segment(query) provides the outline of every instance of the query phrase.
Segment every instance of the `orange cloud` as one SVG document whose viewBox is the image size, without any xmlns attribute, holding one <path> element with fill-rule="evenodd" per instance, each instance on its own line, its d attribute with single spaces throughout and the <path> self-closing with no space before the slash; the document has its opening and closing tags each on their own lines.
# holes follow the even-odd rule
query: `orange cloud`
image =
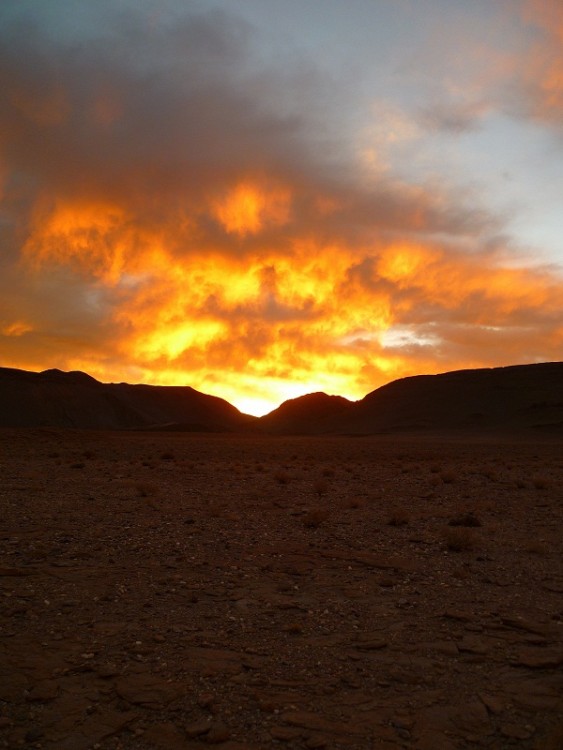
<svg viewBox="0 0 563 750">
<path fill-rule="evenodd" d="M 563 115 L 563 7 L 558 0 L 526 0 L 522 11 L 524 20 L 539 33 L 539 38 L 530 48 L 521 65 L 521 80 L 528 98 L 531 112 L 537 118 L 551 122 L 561 123 Z"/>
<path fill-rule="evenodd" d="M 196 388 L 219 393 L 249 411 L 268 410 L 286 398 L 320 389 L 357 398 L 390 379 L 419 371 L 434 372 L 453 366 L 471 366 L 498 361 L 498 346 L 515 329 L 523 332 L 512 356 L 521 361 L 543 324 L 555 342 L 561 338 L 561 328 L 553 324 L 558 319 L 563 283 L 549 272 L 502 266 L 493 255 L 467 255 L 450 247 L 426 241 L 377 239 L 371 247 L 349 243 L 324 243 L 315 237 L 285 236 L 286 243 L 280 247 L 264 225 L 253 225 L 253 234 L 265 243 L 239 257 L 218 247 L 197 251 L 201 230 L 194 218 L 181 240 L 190 246 L 181 256 L 166 246 L 167 226 L 159 239 L 137 227 L 133 230 L 127 213 L 102 204 L 78 208 L 70 203 L 37 221 L 26 251 L 28 260 L 41 266 L 78 264 L 78 270 L 115 295 L 107 312 L 112 330 L 113 365 L 109 366 L 73 355 L 72 368 L 84 368 L 101 378 L 120 379 L 122 370 L 135 372 L 142 381 L 175 384 L 188 382 Z M 244 200 L 228 214 L 235 227 L 248 227 L 248 208 Z M 268 197 L 247 182 L 244 189 L 267 211 Z M 208 216 L 215 216 L 217 199 L 209 201 Z M 240 195 L 236 186 L 230 195 Z"/>
</svg>

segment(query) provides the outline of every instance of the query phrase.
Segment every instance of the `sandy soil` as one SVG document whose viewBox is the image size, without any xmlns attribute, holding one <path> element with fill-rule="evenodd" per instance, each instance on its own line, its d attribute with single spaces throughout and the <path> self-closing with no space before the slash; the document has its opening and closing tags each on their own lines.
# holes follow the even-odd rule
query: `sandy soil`
<svg viewBox="0 0 563 750">
<path fill-rule="evenodd" d="M 0 440 L 0 748 L 181 750 L 215 745 L 226 750 L 277 748 L 417 749 L 506 748 L 563 748 L 563 453 L 561 441 L 416 438 L 286 438 L 2 430 Z"/>
</svg>

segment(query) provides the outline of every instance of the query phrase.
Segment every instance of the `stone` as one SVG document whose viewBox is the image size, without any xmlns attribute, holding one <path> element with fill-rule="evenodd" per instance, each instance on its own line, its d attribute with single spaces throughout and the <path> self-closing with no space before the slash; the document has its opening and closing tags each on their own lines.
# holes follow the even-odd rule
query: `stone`
<svg viewBox="0 0 563 750">
<path fill-rule="evenodd" d="M 45 703 L 54 700 L 57 696 L 59 689 L 58 683 L 55 681 L 45 680 L 30 689 L 26 697 L 27 701 Z"/>
<path fill-rule="evenodd" d="M 521 666 L 533 669 L 546 669 L 557 668 L 563 665 L 563 649 L 557 648 L 523 648 L 518 653 L 516 658 L 512 663 L 517 666 Z"/>
<path fill-rule="evenodd" d="M 172 723 L 168 722 L 153 725 L 146 730 L 143 735 L 143 739 L 149 741 L 157 748 L 164 750 L 190 750 L 194 746 L 186 737 L 181 730 Z"/>
<path fill-rule="evenodd" d="M 479 697 L 489 712 L 495 715 L 499 715 L 505 710 L 506 702 L 502 696 L 485 693 L 480 693 Z"/>
<path fill-rule="evenodd" d="M 210 729 L 211 725 L 209 721 L 203 718 L 202 720 L 189 724 L 184 727 L 184 731 L 187 737 L 192 738 L 199 737 L 206 734 Z"/>
<path fill-rule="evenodd" d="M 288 742 L 292 741 L 296 739 L 302 735 L 302 731 L 298 728 L 294 728 L 281 726 L 275 726 L 270 728 L 270 734 L 272 738 L 279 741 Z"/>
<path fill-rule="evenodd" d="M 455 729 L 455 731 L 460 733 L 467 740 L 471 742 L 476 742 L 493 733 L 493 728 L 486 708 L 481 701 L 474 700 L 450 712 L 450 718 Z"/>
<path fill-rule="evenodd" d="M 511 739 L 522 740 L 526 740 L 533 736 L 535 729 L 533 726 L 505 722 L 500 725 L 500 731 L 503 736 Z"/>
<path fill-rule="evenodd" d="M 157 707 L 165 705 L 182 696 L 185 692 L 184 686 L 180 683 L 170 683 L 156 675 L 148 674 L 134 674 L 120 678 L 116 682 L 116 691 L 119 696 L 130 703 L 152 707 Z"/>
<path fill-rule="evenodd" d="M 105 708 L 104 710 L 93 715 L 73 732 L 56 744 L 57 750 L 89 750 L 98 743 L 107 738 L 119 732 L 137 717 L 136 712 L 121 712 L 111 709 Z"/>
<path fill-rule="evenodd" d="M 206 741 L 210 744 L 220 744 L 226 742 L 231 736 L 231 730 L 222 722 L 218 721 L 213 723 L 206 735 Z"/>
</svg>

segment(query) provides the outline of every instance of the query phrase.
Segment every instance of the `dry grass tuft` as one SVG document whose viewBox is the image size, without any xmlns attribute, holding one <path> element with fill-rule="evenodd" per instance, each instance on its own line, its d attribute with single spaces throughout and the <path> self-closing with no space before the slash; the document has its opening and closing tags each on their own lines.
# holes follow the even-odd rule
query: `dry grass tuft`
<svg viewBox="0 0 563 750">
<path fill-rule="evenodd" d="M 291 623 L 283 627 L 284 632 L 294 635 L 298 635 L 303 633 L 303 626 L 298 623 Z"/>
<path fill-rule="evenodd" d="M 388 521 L 387 520 L 388 525 L 395 527 L 400 527 L 408 525 L 410 518 L 409 514 L 405 509 L 401 508 L 396 508 L 391 511 Z"/>
<path fill-rule="evenodd" d="M 539 540 L 530 540 L 524 544 L 523 550 L 527 553 L 536 555 L 541 556 L 546 556 L 548 553 L 548 547 L 543 541 Z"/>
<path fill-rule="evenodd" d="M 136 492 L 139 497 L 151 497 L 156 496 L 159 492 L 159 487 L 155 483 L 147 482 L 137 482 L 135 485 Z"/>
<path fill-rule="evenodd" d="M 286 471 L 280 470 L 274 473 L 274 479 L 281 485 L 287 485 L 290 481 L 291 477 Z"/>
<path fill-rule="evenodd" d="M 549 480 L 544 477 L 537 476 L 533 478 L 532 483 L 535 489 L 542 490 L 549 489 L 550 485 Z"/>
<path fill-rule="evenodd" d="M 317 479 L 313 485 L 313 489 L 316 494 L 320 497 L 325 494 L 328 490 L 328 482 L 323 479 Z"/>
<path fill-rule="evenodd" d="M 366 503 L 365 499 L 360 497 L 353 497 L 349 499 L 347 504 L 350 509 L 357 509 L 365 507 Z"/>
<path fill-rule="evenodd" d="M 444 484 L 450 484 L 455 482 L 458 478 L 455 472 L 448 470 L 441 473 L 441 479 Z"/>
<path fill-rule="evenodd" d="M 483 526 L 480 520 L 473 512 L 464 512 L 452 518 L 447 524 L 451 527 L 461 527 L 475 528 Z"/>
<path fill-rule="evenodd" d="M 458 552 L 469 551 L 475 548 L 477 541 L 476 533 L 473 529 L 465 527 L 447 527 L 444 532 L 444 539 L 446 547 L 449 551 Z"/>
<path fill-rule="evenodd" d="M 323 508 L 311 508 L 303 517 L 303 523 L 306 528 L 314 529 L 318 528 L 321 524 L 327 520 L 329 515 L 327 510 Z"/>
</svg>

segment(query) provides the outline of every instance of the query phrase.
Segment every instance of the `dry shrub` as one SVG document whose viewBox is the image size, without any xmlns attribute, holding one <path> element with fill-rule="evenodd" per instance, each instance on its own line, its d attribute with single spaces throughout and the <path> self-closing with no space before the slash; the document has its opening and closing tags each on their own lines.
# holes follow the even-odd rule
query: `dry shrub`
<svg viewBox="0 0 563 750">
<path fill-rule="evenodd" d="M 449 526 L 454 527 L 461 527 L 475 528 L 483 526 L 480 520 L 473 512 L 464 512 L 452 518 L 448 523 Z"/>
<path fill-rule="evenodd" d="M 448 527 L 444 533 L 444 539 L 446 547 L 449 551 L 458 552 L 469 551 L 475 548 L 477 541 L 476 533 L 473 529 L 465 527 Z"/>
<path fill-rule="evenodd" d="M 161 460 L 175 460 L 175 458 L 174 454 L 170 451 L 165 451 L 160 455 Z"/>
<path fill-rule="evenodd" d="M 544 556 L 548 554 L 548 549 L 547 545 L 543 542 L 539 540 L 531 540 L 526 542 L 523 548 L 526 553 Z"/>
<path fill-rule="evenodd" d="M 544 477 L 538 477 L 533 478 L 532 482 L 535 489 L 541 490 L 545 490 L 549 488 L 550 484 L 548 480 Z"/>
<path fill-rule="evenodd" d="M 387 524 L 394 527 L 399 527 L 408 525 L 410 518 L 409 514 L 405 509 L 401 508 L 396 508 L 391 511 Z"/>
<path fill-rule="evenodd" d="M 303 523 L 306 528 L 316 529 L 325 521 L 327 520 L 329 515 L 327 510 L 323 508 L 311 508 L 303 517 Z"/>
<path fill-rule="evenodd" d="M 83 462 L 75 462 L 70 464 L 70 468 L 75 469 L 81 469 L 85 468 L 85 463 Z"/>
<path fill-rule="evenodd" d="M 365 507 L 366 502 L 364 498 L 357 497 L 353 497 L 348 500 L 348 507 L 352 509 L 357 509 Z"/>
<path fill-rule="evenodd" d="M 285 471 L 281 470 L 274 472 L 274 478 L 279 484 L 284 485 L 288 484 L 290 480 L 290 475 Z"/>
<path fill-rule="evenodd" d="M 489 468 L 488 469 L 484 469 L 482 473 L 484 477 L 488 478 L 491 481 L 495 482 L 499 481 L 499 476 L 497 471 L 493 469 Z"/>
<path fill-rule="evenodd" d="M 283 627 L 284 632 L 294 635 L 298 635 L 303 633 L 303 626 L 298 623 L 290 623 Z"/>
<path fill-rule="evenodd" d="M 150 482 L 138 482 L 135 484 L 135 488 L 139 497 L 151 497 L 157 495 L 159 491 L 158 485 Z"/>
<path fill-rule="evenodd" d="M 320 497 L 325 494 L 328 490 L 328 483 L 323 479 L 317 479 L 313 485 L 313 489 L 316 494 Z"/>
<path fill-rule="evenodd" d="M 335 475 L 335 471 L 333 468 L 327 467 L 323 469 L 322 474 L 325 477 L 332 477 Z"/>
<path fill-rule="evenodd" d="M 441 477 L 442 482 L 445 484 L 450 484 L 455 482 L 457 478 L 457 476 L 454 471 L 449 470 L 451 471 L 446 471 L 442 472 Z"/>
</svg>

